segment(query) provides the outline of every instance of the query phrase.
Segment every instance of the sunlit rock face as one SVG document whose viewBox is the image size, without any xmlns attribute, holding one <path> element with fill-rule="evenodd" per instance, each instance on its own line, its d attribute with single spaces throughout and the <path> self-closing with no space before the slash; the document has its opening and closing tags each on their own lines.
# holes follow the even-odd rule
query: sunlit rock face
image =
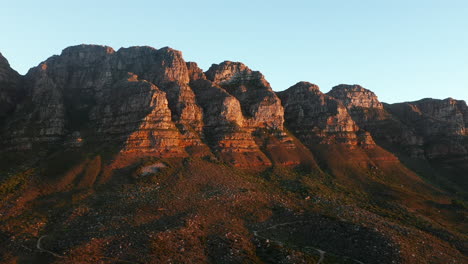
<svg viewBox="0 0 468 264">
<path fill-rule="evenodd" d="M 159 50 L 147 47 L 137 47 L 115 51 L 111 47 L 92 45 L 82 45 L 66 48 L 61 55 L 52 57 L 29 71 L 24 78 L 27 91 L 26 100 L 19 106 L 18 113 L 12 117 L 7 125 L 10 132 L 6 144 L 13 148 L 30 148 L 37 143 L 61 145 L 69 133 L 80 132 L 83 136 L 83 141 L 107 142 L 112 141 L 123 143 L 125 151 L 134 149 L 167 153 L 182 153 L 184 147 L 191 145 L 202 145 L 200 138 L 202 114 L 200 108 L 194 104 L 194 96 L 188 85 L 189 78 L 187 68 L 179 52 L 167 48 Z M 183 137 L 181 131 L 189 131 Z M 171 92 L 171 96 L 167 96 L 167 92 Z M 180 129 L 175 126 L 180 124 Z"/>
<path fill-rule="evenodd" d="M 253 71 L 243 64 L 238 62 L 226 61 L 220 64 L 213 64 L 206 73 L 207 78 L 220 87 L 239 100 L 243 113 L 246 118 L 246 125 L 255 128 L 263 127 L 268 128 L 282 129 L 284 121 L 284 112 L 279 99 L 273 91 L 269 84 L 261 73 L 257 71 Z"/>
<path fill-rule="evenodd" d="M 360 128 L 352 118 L 344 104 L 338 100 L 320 91 L 318 86 L 307 82 L 301 82 L 278 94 L 282 101 L 285 109 L 285 117 L 287 126 L 303 141 L 308 142 L 305 144 L 344 144 L 353 146 L 362 145 L 373 145 L 374 143 L 371 136 Z"/>
<path fill-rule="evenodd" d="M 366 89 L 359 85 L 350 85 L 343 84 L 333 87 L 331 91 L 326 94 L 340 100 L 345 106 L 349 108 L 356 107 L 370 108 L 383 109 L 383 105 L 378 99 L 376 95 L 371 91 Z"/>
<path fill-rule="evenodd" d="M 425 99 L 421 101 L 389 105 L 381 103 L 373 92 L 358 85 L 338 85 L 325 95 L 317 86 L 306 82 L 301 82 L 282 92 L 275 93 L 263 75 L 241 63 L 227 61 L 213 65 L 205 72 L 193 62 L 185 62 L 181 52 L 170 48 L 155 49 L 147 46 L 123 48 L 116 51 L 110 47 L 95 45 L 79 45 L 64 49 L 60 55 L 52 56 L 22 76 L 12 70 L 5 58 L 0 55 L 0 122 L 2 151 L 8 151 L 38 148 L 45 149 L 66 147 L 75 148 L 105 144 L 117 145 L 124 153 L 148 153 L 159 156 L 216 155 L 224 161 L 242 167 L 269 166 L 275 164 L 296 165 L 312 158 L 304 154 L 302 143 L 308 146 L 316 144 L 337 144 L 371 149 L 376 143 L 388 149 L 398 151 L 412 157 L 432 160 L 451 156 L 466 157 L 466 146 L 468 111 L 465 102 L 451 99 L 441 100 Z M 294 140 L 286 128 L 301 140 Z"/>
<path fill-rule="evenodd" d="M 409 155 L 413 157 L 423 157 L 424 155 L 422 147 L 423 141 L 421 137 L 415 132 L 413 128 L 409 127 L 387 111 L 377 97 L 373 92 L 358 85 L 346 85 L 342 84 L 334 87 L 327 95 L 334 97 L 345 105 L 353 119 L 360 127 L 370 133 L 377 143 L 385 147 L 392 146 L 396 146 Z"/>
<path fill-rule="evenodd" d="M 287 164 L 297 164 L 301 161 L 297 156 L 296 147 L 283 130 L 283 111 L 280 101 L 262 75 L 258 72 L 254 72 L 241 63 L 224 62 L 219 65 L 214 65 L 205 73 L 194 63 L 187 63 L 191 77 L 190 85 L 196 94 L 197 102 L 203 109 L 204 115 L 204 134 L 206 140 L 214 152 L 218 153 L 224 160 L 239 166 L 261 165 L 268 166 L 274 163 Z M 274 139 L 268 142 L 256 135 L 260 134 L 259 130 L 269 130 L 268 134 Z M 275 151 L 289 151 L 294 154 L 287 158 L 276 158 Z"/>
<path fill-rule="evenodd" d="M 81 45 L 66 48 L 61 54 L 50 58 L 33 68 L 22 78 L 26 92 L 25 99 L 17 105 L 16 113 L 10 116 L 4 126 L 2 145 L 11 150 L 30 149 L 34 147 L 68 146 L 79 147 L 89 144 L 109 143 L 120 144 L 123 152 L 146 152 L 164 156 L 207 155 L 213 152 L 223 156 L 226 161 L 241 166 L 271 165 L 272 161 L 260 148 L 267 144 L 254 135 L 260 129 L 267 129 L 275 139 L 274 144 L 294 152 L 295 146 L 283 130 L 283 109 L 280 101 L 263 76 L 240 63 L 223 63 L 212 67 L 206 74 L 195 63 L 183 61 L 181 52 L 168 48 L 137 47 L 123 48 L 116 51 L 107 46 L 89 45 Z M 298 164 L 296 157 L 277 163 Z"/>
</svg>

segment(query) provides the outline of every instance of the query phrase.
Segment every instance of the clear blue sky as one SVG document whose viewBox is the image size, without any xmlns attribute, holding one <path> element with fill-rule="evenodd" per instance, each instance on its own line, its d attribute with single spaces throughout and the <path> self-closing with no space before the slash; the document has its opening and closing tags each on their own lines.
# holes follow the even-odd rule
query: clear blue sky
<svg viewBox="0 0 468 264">
<path fill-rule="evenodd" d="M 261 71 L 276 91 L 284 90 L 299 81 L 304 80 L 318 84 L 323 92 L 340 83 L 360 84 L 374 91 L 382 101 L 391 102 L 415 100 L 423 97 L 468 99 L 468 0 L 357 0 L 259 1 L 255 0 L 217 1 L 200 0 L 194 1 L 169 0 L 163 1 L 101 1 L 97 0 L 63 1 L 14 1 L 0 0 L 0 50 L 16 70 L 23 74 L 29 69 L 54 54 L 59 54 L 64 47 L 83 43 L 109 45 L 116 49 L 136 45 L 149 45 L 157 48 L 169 46 L 182 51 L 187 61 L 195 61 L 206 71 L 211 64 L 226 60 L 241 61 L 253 69 Z"/>
</svg>

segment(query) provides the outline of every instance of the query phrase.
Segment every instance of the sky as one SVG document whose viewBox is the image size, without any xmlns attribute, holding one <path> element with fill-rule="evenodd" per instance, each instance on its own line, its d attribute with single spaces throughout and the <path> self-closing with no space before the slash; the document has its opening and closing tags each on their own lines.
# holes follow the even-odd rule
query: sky
<svg viewBox="0 0 468 264">
<path fill-rule="evenodd" d="M 449 97 L 468 101 L 468 0 L 314 0 L 262 1 L 258 0 L 214 1 L 209 0 L 185 1 L 178 0 L 154 1 L 147 0 L 115 1 L 98 0 L 62 1 L 43 1 L 0 0 L 0 51 L 9 61 L 11 66 L 22 74 L 68 46 L 80 44 L 97 44 L 110 46 L 117 50 L 121 47 L 149 45 L 158 48 L 168 46 L 182 51 L 186 61 L 195 61 L 202 69 L 207 70 L 211 64 L 227 60 L 243 62 L 252 69 L 261 71 L 275 91 L 281 91 L 300 81 L 308 81 L 319 85 L 324 93 L 339 84 L 359 84 L 375 92 L 381 101 L 390 103 L 416 100 L 427 97 L 443 99 Z"/>
</svg>

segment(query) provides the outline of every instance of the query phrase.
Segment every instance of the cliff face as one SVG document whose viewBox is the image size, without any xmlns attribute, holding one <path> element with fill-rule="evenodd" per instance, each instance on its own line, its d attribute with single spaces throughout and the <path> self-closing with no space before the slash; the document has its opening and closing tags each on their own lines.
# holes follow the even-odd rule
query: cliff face
<svg viewBox="0 0 468 264">
<path fill-rule="evenodd" d="M 16 106 L 17 102 L 19 99 L 21 91 L 20 82 L 20 75 L 15 71 L 11 67 L 6 59 L 0 52 L 0 124 L 4 118 L 12 112 Z"/>
<path fill-rule="evenodd" d="M 11 118 L 6 126 L 9 136 L 6 143 L 9 147 L 19 149 L 30 149 L 36 144 L 49 144 L 60 145 L 72 138 L 80 141 L 78 145 L 90 142 L 106 142 L 125 143 L 122 149 L 129 150 L 135 149 L 142 150 L 142 146 L 147 146 L 146 151 L 169 152 L 181 153 L 180 149 L 189 143 L 196 144 L 201 142 L 188 137 L 183 138 L 174 123 L 189 124 L 200 131 L 201 113 L 198 107 L 188 115 L 184 107 L 180 107 L 180 102 L 172 97 L 167 97 L 163 89 L 156 86 L 154 82 L 160 84 L 165 90 L 176 89 L 177 98 L 184 98 L 179 91 L 188 85 L 188 74 L 184 63 L 178 63 L 179 53 L 166 49 L 159 51 L 149 48 L 137 48 L 129 55 L 127 50 L 116 52 L 111 47 L 83 45 L 65 49 L 60 56 L 54 56 L 29 71 L 24 78 L 27 91 L 26 99 L 19 106 L 15 115 Z M 153 81 L 151 82 L 140 78 L 137 73 Z M 157 137 L 163 129 L 165 138 Z M 190 106 L 190 96 L 189 94 L 186 105 Z M 169 108 L 175 109 L 173 116 Z M 139 139 L 140 143 L 135 143 L 135 138 Z M 182 81 L 176 83 L 177 78 Z"/>
<path fill-rule="evenodd" d="M 383 105 L 378 99 L 376 95 L 371 91 L 366 89 L 359 85 L 350 85 L 342 84 L 332 88 L 332 90 L 327 94 L 335 98 L 340 100 L 346 106 L 351 109 L 354 107 L 369 108 L 379 109 L 383 109 Z"/>
<path fill-rule="evenodd" d="M 444 182 L 447 178 L 463 186 L 467 185 L 466 178 L 468 155 L 466 119 L 467 121 L 467 107 L 465 102 L 449 98 L 444 100 L 424 99 L 419 101 L 393 104 L 381 104 L 374 93 L 357 85 L 340 85 L 333 88 L 328 94 L 345 104 L 354 121 L 362 128 L 370 133 L 379 145 L 395 153 L 403 159 L 410 159 L 414 162 L 429 162 L 431 167 L 422 170 L 430 170 L 430 174 L 441 174 Z M 408 164 L 417 170 L 418 166 Z"/>
<path fill-rule="evenodd" d="M 246 66 L 241 63 L 226 61 L 218 65 L 216 64 L 212 65 L 206 73 L 207 78 L 236 98 L 241 103 L 242 112 L 246 118 L 246 126 L 254 128 L 267 128 L 282 129 L 284 120 L 283 111 L 280 100 L 272 90 L 269 84 L 260 72 L 251 70 Z"/>
<path fill-rule="evenodd" d="M 314 164 L 314 158 L 302 144 L 310 149 L 317 145 L 341 145 L 351 149 L 373 149 L 377 146 L 414 158 L 434 160 L 450 157 L 465 158 L 468 149 L 466 145 L 468 112 L 466 103 L 452 99 L 442 100 L 430 100 L 390 105 L 382 104 L 374 93 L 358 85 L 338 85 L 325 95 L 317 86 L 306 82 L 301 82 L 282 92 L 275 93 L 263 75 L 241 63 L 228 61 L 212 65 L 205 73 L 193 62 L 185 62 L 180 51 L 169 48 L 136 47 L 122 48 L 116 51 L 109 47 L 93 45 L 80 45 L 67 48 L 59 55 L 51 57 L 21 77 L 10 68 L 7 60 L 0 56 L 0 118 L 2 129 L 1 148 L 7 151 L 38 148 L 43 149 L 67 147 L 75 148 L 88 145 L 111 144 L 120 146 L 121 151 L 127 153 L 145 153 L 161 156 L 214 155 L 226 162 L 243 167 L 269 166 L 273 164 L 294 165 L 305 163 Z"/>
<path fill-rule="evenodd" d="M 190 85 L 195 92 L 198 104 L 203 108 L 205 125 L 204 134 L 208 143 L 215 152 L 219 153 L 224 160 L 243 166 L 250 164 L 261 165 L 282 164 L 291 165 L 303 162 L 311 162 L 311 158 L 302 156 L 300 151 L 293 141 L 283 130 L 284 112 L 279 99 L 272 90 L 269 84 L 260 73 L 251 70 L 243 64 L 226 61 L 218 65 L 214 64 L 205 74 L 195 63 L 188 63 L 191 79 Z"/>
<path fill-rule="evenodd" d="M 466 183 L 466 172 L 468 168 L 468 131 L 467 126 L 468 108 L 465 102 L 449 98 L 444 100 L 430 99 L 425 99 L 415 102 L 401 103 L 389 105 L 387 107 L 391 113 L 399 118 L 404 123 L 415 131 L 422 140 L 422 147 L 425 158 L 440 164 L 443 170 L 448 170 L 450 175 L 459 175 L 460 182 Z"/>
<path fill-rule="evenodd" d="M 149 47 L 139 47 L 123 48 L 117 51 L 105 46 L 81 45 L 64 49 L 61 55 L 52 57 L 29 71 L 23 78 L 27 94 L 3 128 L 2 144 L 6 149 L 13 150 L 67 146 L 78 147 L 88 144 L 112 143 L 120 144 L 123 152 L 143 152 L 166 156 L 211 155 L 212 151 L 226 161 L 239 166 L 271 165 L 273 163 L 300 164 L 297 153 L 285 159 L 271 153 L 264 153 L 263 149 L 275 149 L 295 151 L 296 147 L 283 130 L 283 109 L 279 99 L 261 74 L 251 70 L 241 63 L 226 62 L 212 66 L 206 74 L 194 63 L 185 63 L 180 52 L 169 48 L 156 49 Z M 271 139 L 267 143 L 264 138 L 256 136 L 262 128 L 273 131 Z"/>
<path fill-rule="evenodd" d="M 286 122 L 287 126 L 304 142 L 308 145 L 319 144 L 344 144 L 352 146 L 369 146 L 374 145 L 372 137 L 366 132 L 361 129 L 352 118 L 344 104 L 338 100 L 320 91 L 318 86 L 305 82 L 300 82 L 285 91 L 278 93 L 284 105 Z"/>
<path fill-rule="evenodd" d="M 422 144 L 422 138 L 415 132 L 413 128 L 407 126 L 396 117 L 390 114 L 372 91 L 366 89 L 358 85 L 339 85 L 334 87 L 327 94 L 335 98 L 340 101 L 345 105 L 353 119 L 363 129 L 371 133 L 372 137 L 381 145 L 391 149 L 396 146 L 402 149 L 412 157 L 423 157 L 423 152 L 421 148 Z"/>
</svg>

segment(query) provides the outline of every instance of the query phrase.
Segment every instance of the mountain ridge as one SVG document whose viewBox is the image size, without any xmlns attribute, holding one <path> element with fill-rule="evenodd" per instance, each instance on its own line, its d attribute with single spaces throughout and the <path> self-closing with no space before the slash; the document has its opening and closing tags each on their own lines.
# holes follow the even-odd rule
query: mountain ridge
<svg viewBox="0 0 468 264">
<path fill-rule="evenodd" d="M 263 74 L 239 62 L 224 61 L 204 71 L 194 62 L 185 62 L 181 52 L 167 47 L 158 49 L 147 46 L 114 49 L 108 46 L 80 45 L 67 48 L 31 69 L 23 77 L 10 68 L 7 60 L 0 55 L 0 121 L 0 219 L 6 223 L 0 234 L 28 248 L 33 241 L 39 243 L 49 233 L 58 244 L 45 244 L 71 262 L 91 263 L 86 249 L 105 263 L 111 263 L 110 256 L 117 254 L 120 260 L 135 259 L 142 263 L 167 261 L 186 262 L 190 255 L 199 263 L 214 262 L 220 257 L 225 263 L 310 263 L 318 260 L 309 251 L 313 248 L 328 251 L 329 263 L 363 260 L 367 263 L 442 263 L 466 259 L 466 227 L 461 219 L 467 215 L 464 202 L 468 197 L 468 107 L 464 101 L 452 99 L 431 99 L 391 104 L 381 103 L 373 92 L 359 85 L 337 85 L 325 94 L 313 83 L 302 81 L 283 91 L 274 92 Z M 60 261 L 60 257 L 40 250 L 32 254 L 13 250 L 13 244 L 4 241 L 8 250 L 0 252 L 4 258 L 14 261 L 24 257 L 36 263 Z M 65 229 L 78 237 L 81 224 L 87 226 L 86 237 L 74 240 L 63 238 Z M 303 236 L 300 229 L 313 230 L 316 237 Z M 322 227 L 320 232 L 306 223 L 315 223 Z M 112 226 L 122 229 L 122 241 Z M 93 238 L 110 244 L 94 245 Z M 280 229 L 286 223 L 292 223 L 291 229 Z M 348 245 L 339 244 L 341 239 L 349 239 Z M 286 232 L 294 232 L 293 238 L 286 236 Z M 155 254 L 138 254 L 150 250 Z M 122 213 L 122 222 L 115 216 Z M 278 233 L 269 232 L 278 227 Z"/>
</svg>

